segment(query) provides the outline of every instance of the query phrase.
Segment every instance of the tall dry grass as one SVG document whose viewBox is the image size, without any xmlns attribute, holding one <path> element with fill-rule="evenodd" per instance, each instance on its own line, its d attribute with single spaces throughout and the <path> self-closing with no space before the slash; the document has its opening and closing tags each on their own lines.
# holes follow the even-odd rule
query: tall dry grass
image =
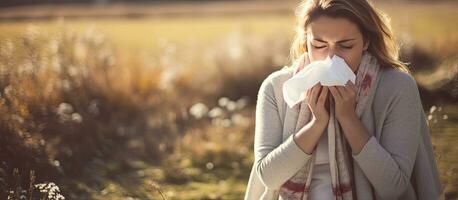
<svg viewBox="0 0 458 200">
<path fill-rule="evenodd" d="M 189 108 L 198 102 L 210 105 L 220 97 L 238 98 L 243 96 L 246 101 L 253 105 L 258 86 L 269 70 L 283 62 L 285 58 L 271 55 L 281 55 L 285 51 L 286 43 L 268 38 L 264 41 L 254 40 L 243 33 L 232 33 L 222 45 L 203 49 L 195 44 L 178 48 L 175 44 L 164 41 L 152 52 L 146 52 L 134 59 L 124 57 L 102 34 L 93 28 L 89 28 L 82 34 L 71 30 L 63 24 L 57 33 L 48 33 L 35 26 L 30 26 L 23 34 L 13 38 L 3 39 L 0 46 L 0 129 L 3 136 L 0 140 L 0 157 L 3 164 L 4 182 L 0 185 L 3 192 L 8 190 L 12 170 L 17 167 L 23 173 L 36 169 L 37 178 L 43 180 L 54 180 L 69 192 L 68 180 L 76 177 L 91 180 L 92 174 L 85 171 L 83 166 L 96 161 L 119 160 L 126 169 L 130 168 L 129 161 L 136 158 L 156 163 L 173 154 L 182 155 L 185 151 L 188 156 L 211 156 L 210 154 L 232 153 L 233 146 L 219 146 L 215 149 L 196 150 L 193 143 L 201 143 L 209 139 L 205 136 L 186 129 L 195 127 L 198 122 L 190 117 Z M 219 133 L 218 146 L 225 138 L 225 129 L 215 129 L 212 141 Z M 265 43 L 269 43 L 271 51 L 260 51 Z M 239 138 L 228 144 L 237 145 L 245 142 Z M 244 147 L 244 153 L 236 158 L 247 156 L 248 148 Z M 248 132 L 248 128 L 239 128 L 233 130 Z M 244 134 L 235 132 L 231 137 Z M 96 181 L 90 185 L 101 184 Z M 214 164 L 220 166 L 221 161 Z M 23 182 L 29 180 L 25 176 Z M 184 139 L 177 143 L 178 138 Z M 209 161 L 212 157 L 203 159 Z"/>
</svg>

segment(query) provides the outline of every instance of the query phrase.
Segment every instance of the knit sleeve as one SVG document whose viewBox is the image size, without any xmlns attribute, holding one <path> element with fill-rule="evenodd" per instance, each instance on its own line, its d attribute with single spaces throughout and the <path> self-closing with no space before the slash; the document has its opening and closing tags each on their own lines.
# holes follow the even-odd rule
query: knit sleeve
<svg viewBox="0 0 458 200">
<path fill-rule="evenodd" d="M 421 138 L 421 126 L 424 115 L 418 90 L 415 80 L 410 76 L 401 76 L 395 87 L 390 89 L 394 91 L 392 98 L 385 99 L 388 101 L 380 139 L 379 142 L 373 135 L 368 141 L 360 152 L 356 155 L 352 155 L 374 188 L 377 195 L 384 199 L 397 199 L 406 191 L 410 184 L 410 180 L 417 152 Z"/>
<path fill-rule="evenodd" d="M 261 85 L 257 96 L 255 130 L 254 147 L 256 172 L 265 186 L 271 189 L 278 189 L 300 169 L 304 166 L 311 156 L 303 151 L 294 140 L 292 134 L 282 143 L 282 135 L 283 125 L 280 120 L 277 103 L 274 94 L 273 86 L 269 76 Z"/>
</svg>

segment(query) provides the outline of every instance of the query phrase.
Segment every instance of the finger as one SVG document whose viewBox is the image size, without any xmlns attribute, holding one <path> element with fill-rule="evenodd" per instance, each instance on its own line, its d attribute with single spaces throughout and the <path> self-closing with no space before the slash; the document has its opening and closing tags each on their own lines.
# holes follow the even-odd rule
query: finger
<svg viewBox="0 0 458 200">
<path fill-rule="evenodd" d="M 342 99 L 348 99 L 350 97 L 351 93 L 347 92 L 346 88 L 343 86 L 337 86 L 336 88 Z"/>
<path fill-rule="evenodd" d="M 309 98 L 311 97 L 311 93 L 313 89 L 313 87 L 312 87 L 307 90 L 307 94 Z"/>
<path fill-rule="evenodd" d="M 310 100 L 310 95 L 311 89 L 308 89 L 308 90 L 304 92 L 305 96 L 305 100 L 306 100 L 308 104 Z"/>
<path fill-rule="evenodd" d="M 339 92 L 338 91 L 335 86 L 331 86 L 330 85 L 329 90 L 336 101 L 340 101 L 341 97 Z"/>
<path fill-rule="evenodd" d="M 356 91 L 356 86 L 353 84 L 355 83 L 353 83 L 349 80 L 346 85 L 348 86 L 346 87 L 348 87 L 354 91 L 356 92 L 357 90 Z"/>
<path fill-rule="evenodd" d="M 344 87 L 341 87 L 342 91 L 341 89 L 342 94 L 347 94 L 351 96 L 356 96 L 356 90 L 350 85 L 348 85 Z"/>
<path fill-rule="evenodd" d="M 307 90 L 305 93 L 306 93 L 306 97 L 307 103 L 310 103 L 311 92 L 312 88 L 310 88 L 308 89 Z"/>
<path fill-rule="evenodd" d="M 319 83 L 317 83 L 313 88 L 311 94 L 311 102 L 313 105 L 317 105 L 316 104 L 318 98 L 318 95 L 320 91 L 321 87 Z"/>
<path fill-rule="evenodd" d="M 342 99 L 348 101 L 346 100 L 351 100 L 355 98 L 355 93 L 351 88 L 347 87 L 340 86 L 339 88 L 338 86 L 338 91 L 339 91 L 342 97 Z"/>
<path fill-rule="evenodd" d="M 328 87 L 323 87 L 318 100 L 318 103 L 317 103 L 319 106 L 323 106 L 324 108 L 324 106 L 328 92 Z"/>
<path fill-rule="evenodd" d="M 312 102 L 312 91 L 314 90 L 315 86 L 312 86 L 314 87 L 308 89 L 307 92 L 307 103 L 311 109 L 315 106 L 314 105 Z"/>
<path fill-rule="evenodd" d="M 312 89 L 313 91 L 313 88 L 317 85 L 310 87 L 312 88 L 307 89 L 306 94 L 308 99 L 311 99 Z"/>
</svg>

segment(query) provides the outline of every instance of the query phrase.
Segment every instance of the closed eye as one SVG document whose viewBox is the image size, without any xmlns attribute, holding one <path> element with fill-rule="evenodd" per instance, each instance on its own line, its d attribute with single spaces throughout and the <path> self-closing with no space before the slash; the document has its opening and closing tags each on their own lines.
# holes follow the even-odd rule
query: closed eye
<svg viewBox="0 0 458 200">
<path fill-rule="evenodd" d="M 311 45 L 313 48 L 317 49 L 321 49 L 327 47 L 325 46 L 320 46 Z M 349 46 L 341 45 L 339 46 L 345 49 L 350 49 L 354 46 L 353 45 Z"/>
<path fill-rule="evenodd" d="M 320 49 L 325 47 L 327 46 L 320 46 L 310 45 L 313 47 L 317 49 Z"/>
<path fill-rule="evenodd" d="M 346 49 L 350 49 L 354 46 L 347 46 L 341 45 L 341 47 Z"/>
</svg>

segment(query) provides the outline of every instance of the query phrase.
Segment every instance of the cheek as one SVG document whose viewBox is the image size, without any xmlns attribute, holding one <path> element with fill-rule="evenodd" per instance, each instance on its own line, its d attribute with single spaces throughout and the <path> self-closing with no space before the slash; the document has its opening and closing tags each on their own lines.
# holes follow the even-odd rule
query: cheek
<svg viewBox="0 0 458 200">
<path fill-rule="evenodd" d="M 358 67 L 361 56 L 356 53 L 346 53 L 341 56 L 345 61 L 350 68 L 355 72 Z"/>
<path fill-rule="evenodd" d="M 328 54 L 326 50 L 322 49 L 320 49 L 308 48 L 308 50 L 309 58 L 311 62 L 316 61 L 325 60 Z"/>
<path fill-rule="evenodd" d="M 326 59 L 327 53 L 325 50 L 325 48 L 323 49 L 317 49 L 313 48 L 313 47 L 308 41 L 307 43 L 307 50 L 309 57 L 310 62 L 322 60 Z"/>
<path fill-rule="evenodd" d="M 359 65 L 363 51 L 361 46 L 359 45 L 355 45 L 355 47 L 349 50 L 341 52 L 342 56 L 346 62 L 353 70 L 354 71 L 356 71 Z"/>
</svg>

